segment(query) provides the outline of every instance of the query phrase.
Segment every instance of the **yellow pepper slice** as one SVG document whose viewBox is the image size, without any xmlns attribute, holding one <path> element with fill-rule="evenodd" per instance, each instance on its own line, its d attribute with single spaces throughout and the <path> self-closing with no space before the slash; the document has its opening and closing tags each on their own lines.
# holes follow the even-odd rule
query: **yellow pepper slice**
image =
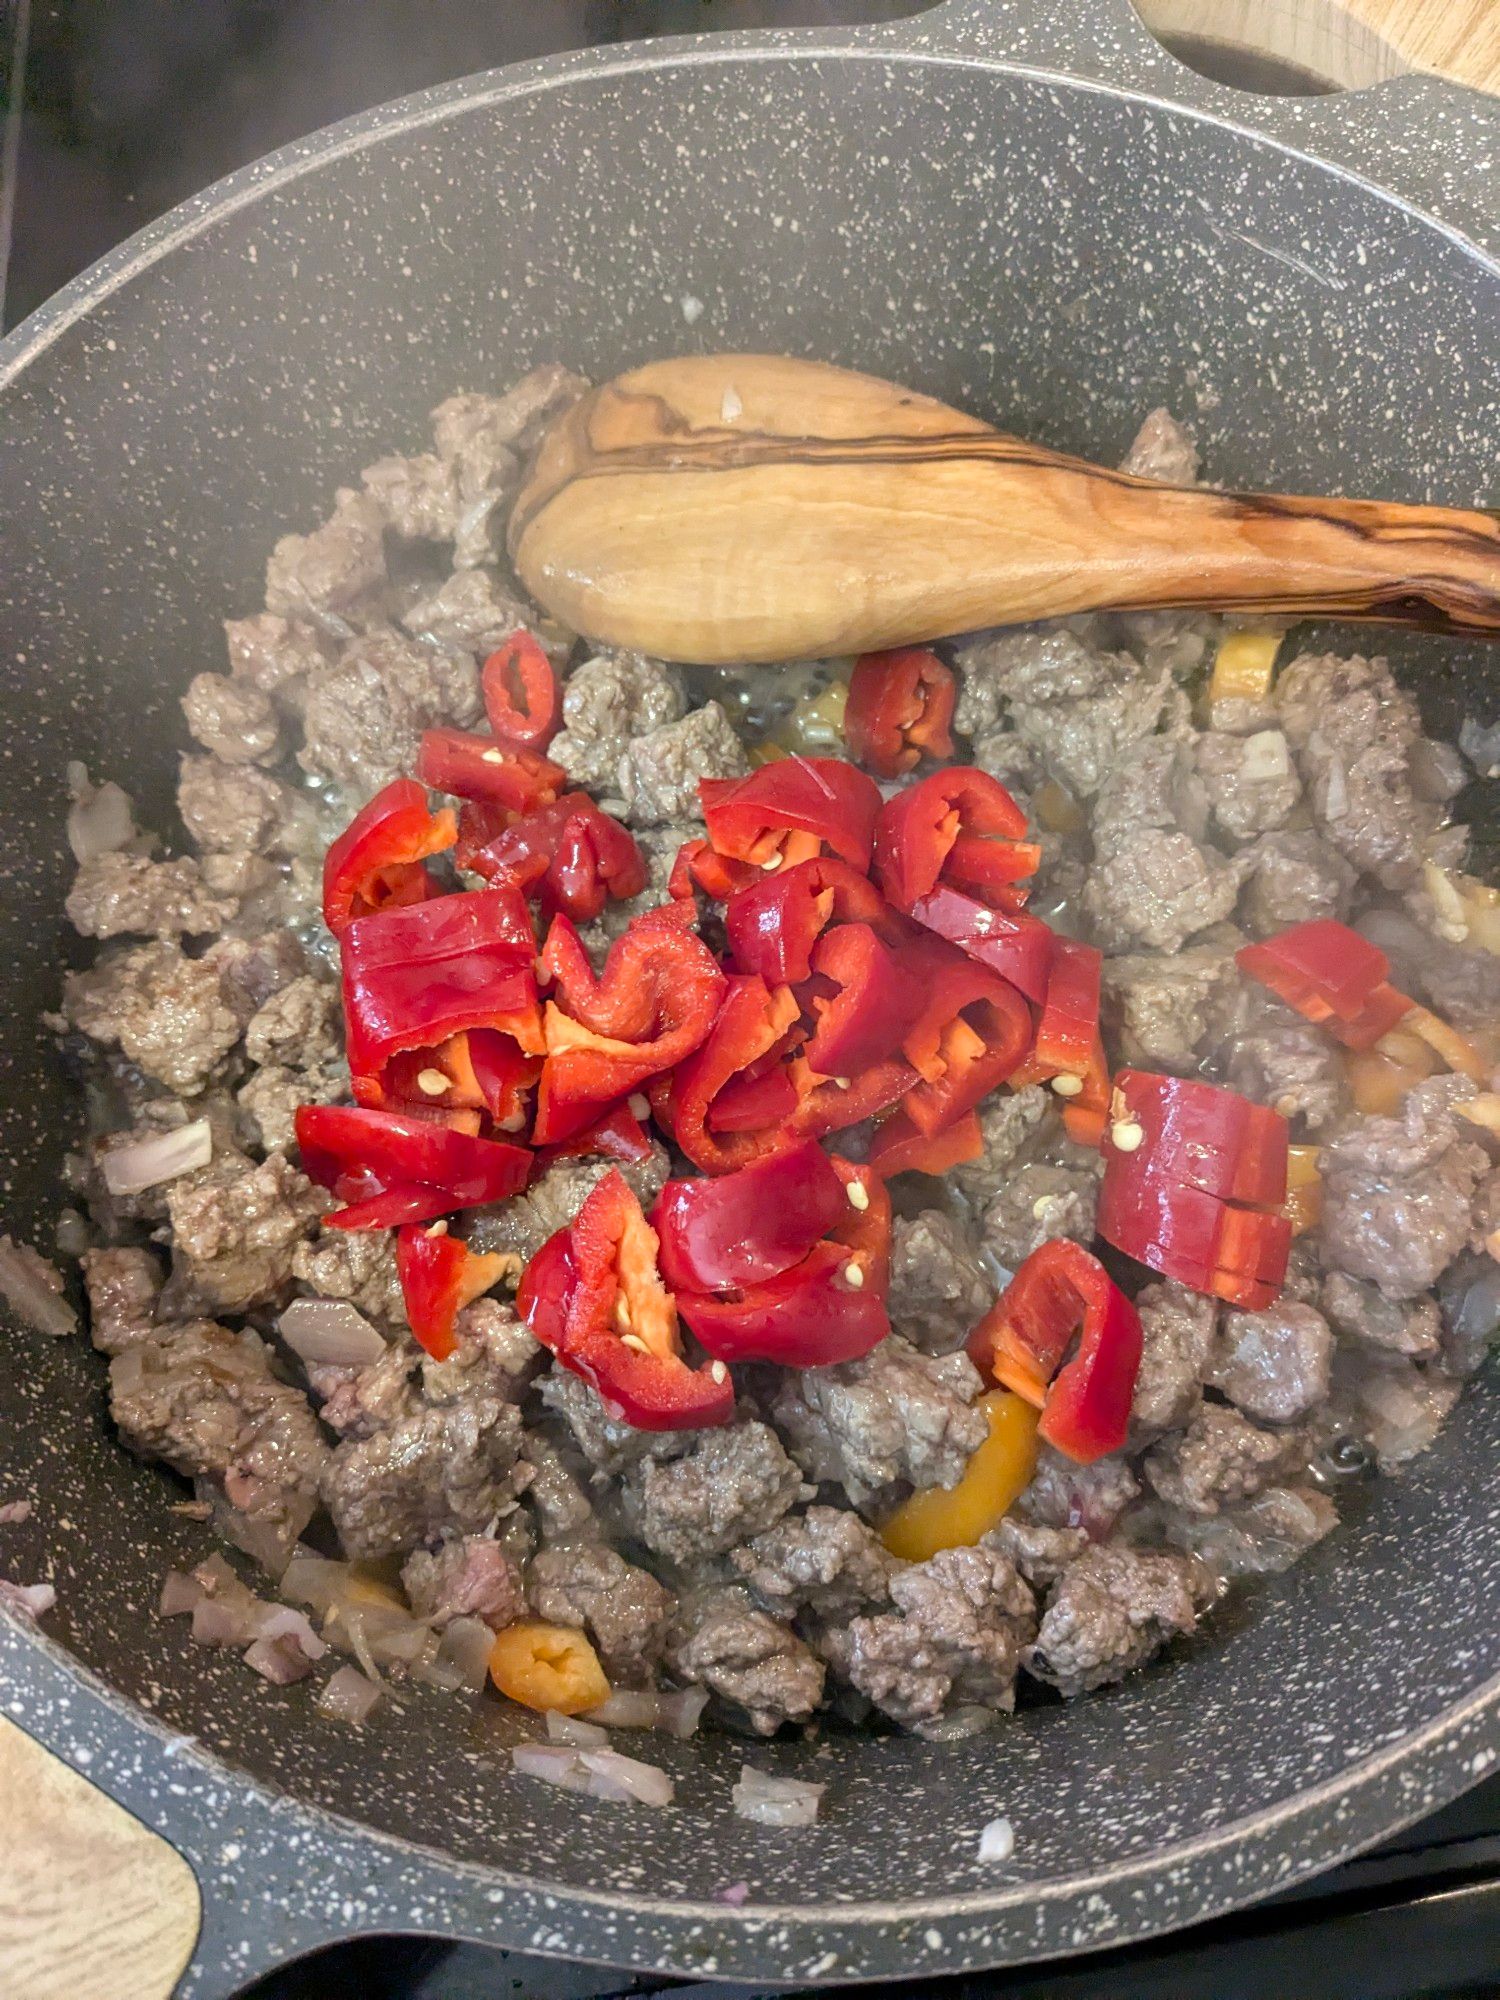
<svg viewBox="0 0 1500 2000">
<path fill-rule="evenodd" d="M 944 1549 L 976 1544 L 984 1533 L 997 1525 L 1033 1477 L 1038 1456 L 1037 1431 L 1040 1411 L 1009 1390 L 992 1390 L 978 1400 L 989 1422 L 989 1436 L 971 1457 L 958 1486 L 920 1491 L 901 1504 L 880 1528 L 881 1538 L 890 1553 L 904 1560 L 922 1561 Z"/>
<path fill-rule="evenodd" d="M 1221 642 L 1215 657 L 1208 690 L 1210 704 L 1231 699 L 1262 700 L 1269 694 L 1272 684 L 1276 658 L 1281 642 L 1281 634 L 1245 630 L 1231 632 Z"/>
<path fill-rule="evenodd" d="M 570 1716 L 596 1707 L 609 1698 L 611 1689 L 595 1650 L 582 1631 L 539 1621 L 521 1621 L 497 1632 L 489 1657 L 489 1675 L 500 1692 L 538 1713 L 551 1709 Z"/>
<path fill-rule="evenodd" d="M 1318 1164 L 1319 1147 L 1311 1145 L 1293 1145 L 1288 1147 L 1288 1197 L 1283 1211 L 1292 1223 L 1293 1235 L 1299 1235 L 1316 1226 L 1321 1218 L 1323 1190 Z"/>
</svg>

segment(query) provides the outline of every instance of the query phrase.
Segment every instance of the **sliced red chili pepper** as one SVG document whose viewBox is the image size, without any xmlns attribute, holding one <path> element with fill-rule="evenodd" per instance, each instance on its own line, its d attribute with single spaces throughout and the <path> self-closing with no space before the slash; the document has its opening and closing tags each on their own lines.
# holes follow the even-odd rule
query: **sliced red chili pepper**
<svg viewBox="0 0 1500 2000">
<path fill-rule="evenodd" d="M 922 1172 L 939 1178 L 955 1166 L 980 1158 L 984 1149 L 983 1135 L 977 1114 L 972 1111 L 935 1134 L 922 1133 L 904 1113 L 899 1112 L 878 1127 L 870 1146 L 868 1164 L 884 1180 L 902 1172 Z"/>
<path fill-rule="evenodd" d="M 891 904 L 917 915 L 916 905 L 943 886 L 963 888 L 1004 907 L 1015 907 L 1014 885 L 1036 869 L 1040 850 L 1022 840 L 1027 824 L 1024 811 L 1000 783 L 976 767 L 948 767 L 902 790 L 882 806 L 874 835 L 875 874 Z"/>
<path fill-rule="evenodd" d="M 474 1029 L 489 1029 L 510 1037 L 525 1054 L 540 1054 L 543 1044 L 534 965 L 535 941 L 520 892 L 510 887 L 452 895 L 408 908 L 382 911 L 351 924 L 342 941 L 343 995 L 348 1059 L 356 1101 L 381 1109 L 401 1102 L 391 1067 L 394 1058 L 413 1050 L 432 1054 L 432 1063 L 418 1064 L 417 1079 L 429 1067 L 434 1097 L 443 1078 L 445 1101 L 456 1079 L 443 1062 L 453 1056 L 452 1038 Z"/>
<path fill-rule="evenodd" d="M 868 923 L 845 923 L 819 937 L 812 954 L 812 990 L 807 1003 L 816 1028 L 804 1051 L 811 1067 L 826 1076 L 856 1076 L 893 1054 L 922 1010 L 925 998 L 919 985 Z"/>
<path fill-rule="evenodd" d="M 438 1045 L 400 1052 L 387 1063 L 379 1084 L 380 1102 L 375 1108 L 400 1108 L 418 1116 L 486 1111 L 502 1132 L 521 1132 L 528 1121 L 527 1092 L 536 1085 L 540 1072 L 540 1058 L 522 1051 L 509 1033 L 483 1028 L 457 1033 Z"/>
<path fill-rule="evenodd" d="M 842 1176 L 816 1142 L 802 1141 L 773 1156 L 722 1176 L 667 1181 L 651 1215 L 660 1240 L 659 1261 L 664 1277 L 675 1292 L 708 1291 L 759 1284 L 791 1268 L 846 1215 L 849 1205 Z"/>
<path fill-rule="evenodd" d="M 678 850 L 668 881 L 668 894 L 674 900 L 688 902 L 694 899 L 696 890 L 701 890 L 714 901 L 725 902 L 739 889 L 762 878 L 754 863 L 739 862 L 717 854 L 706 839 L 698 838 L 684 843 Z"/>
<path fill-rule="evenodd" d="M 774 1066 L 754 1074 L 746 1072 L 732 1080 L 715 1098 L 708 1117 L 709 1129 L 715 1133 L 756 1132 L 781 1125 L 792 1118 L 799 1106 L 798 1092 L 788 1068 Z"/>
<path fill-rule="evenodd" d="M 884 1180 L 871 1165 L 855 1163 L 834 1155 L 830 1161 L 844 1188 L 846 1207 L 829 1232 L 832 1238 L 847 1246 L 864 1275 L 864 1288 L 883 1300 L 889 1295 L 891 1264 L 892 1204 Z"/>
<path fill-rule="evenodd" d="M 428 1222 L 450 1213 L 456 1205 L 443 1189 L 414 1186 L 409 1188 L 396 1188 L 350 1204 L 322 1217 L 323 1226 L 357 1232 L 369 1230 L 388 1230 L 407 1223 Z"/>
<path fill-rule="evenodd" d="M 888 904 L 866 877 L 847 863 L 825 855 L 766 875 L 751 869 L 750 884 L 730 894 L 725 916 L 726 935 L 737 969 L 762 978 L 770 985 L 799 984 L 811 975 L 813 947 L 831 924 L 861 923 L 870 927 L 889 947 L 903 943 L 914 931 Z"/>
<path fill-rule="evenodd" d="M 650 1157 L 652 1150 L 652 1139 L 626 1103 L 615 1105 L 593 1124 L 564 1142 L 548 1149 L 543 1157 L 544 1167 L 564 1158 L 601 1156 L 635 1164 Z"/>
<path fill-rule="evenodd" d="M 1038 1434 L 1075 1462 L 1089 1463 L 1124 1446 L 1142 1350 L 1142 1331 L 1137 1311 L 1094 1256 L 1075 1242 L 1059 1238 L 1042 1245 L 1022 1262 L 1004 1293 L 969 1336 L 968 1353 L 986 1379 L 1012 1390 L 1043 1412 Z M 1075 1357 L 1061 1365 L 1076 1334 L 1079 1342 Z"/>
<path fill-rule="evenodd" d="M 571 1227 L 553 1236 L 527 1267 L 518 1294 L 516 1307 L 536 1338 L 598 1392 L 608 1414 L 647 1431 L 700 1428 L 729 1422 L 734 1410 L 733 1382 L 720 1360 L 694 1370 L 683 1358 L 678 1337 L 676 1305 L 656 1271 L 657 1242 L 638 1201 L 617 1170 L 610 1171 L 589 1196 Z"/>
<path fill-rule="evenodd" d="M 679 1294 L 678 1309 L 703 1347 L 722 1361 L 761 1360 L 792 1367 L 822 1367 L 868 1354 L 891 1330 L 883 1297 L 851 1281 L 849 1271 L 861 1269 L 843 1245 L 822 1241 L 796 1266 L 762 1283 L 709 1296 L 695 1293 Z"/>
<path fill-rule="evenodd" d="M 463 1241 L 449 1234 L 445 1223 L 429 1227 L 411 1223 L 400 1228 L 397 1239 L 397 1271 L 409 1323 L 415 1339 L 435 1360 L 445 1360 L 457 1350 L 455 1319 L 461 1310 L 499 1282 L 509 1261 L 503 1254 L 475 1254 Z"/>
<path fill-rule="evenodd" d="M 1099 1234 L 1139 1261 L 1194 1288 L 1258 1307 L 1274 1302 L 1285 1275 L 1292 1227 L 1281 1209 L 1286 1200 L 1288 1136 L 1285 1118 L 1230 1091 L 1196 1081 L 1124 1069 L 1115 1076 L 1109 1125 L 1102 1140 L 1105 1167 L 1098 1212 Z"/>
<path fill-rule="evenodd" d="M 598 916 L 609 899 L 623 899 L 639 894 L 647 884 L 647 868 L 638 844 L 626 828 L 599 808 L 586 793 L 573 791 L 532 812 L 517 816 L 493 807 L 466 805 L 460 819 L 459 865 L 492 882 L 511 881 L 535 900 L 547 920 L 560 912 L 581 923 Z M 504 819 L 492 834 L 488 829 Z"/>
<path fill-rule="evenodd" d="M 903 1050 L 921 1077 L 902 1107 L 918 1130 L 931 1134 L 962 1116 L 1013 1074 L 1026 1056 L 1032 1037 L 1031 1014 L 1011 983 L 932 936 L 913 943 L 904 956 L 925 1005 L 904 1038 Z"/>
<path fill-rule="evenodd" d="M 1055 936 L 1041 920 L 1022 911 L 1011 911 L 991 907 L 960 891 L 942 885 L 916 902 L 911 912 L 918 922 L 1010 981 L 1030 1000 L 1039 1005 L 1044 1004 Z"/>
<path fill-rule="evenodd" d="M 345 1106 L 302 1106 L 295 1113 L 295 1128 L 304 1172 L 344 1202 L 363 1205 L 378 1197 L 413 1196 L 419 1187 L 436 1191 L 444 1198 L 441 1212 L 502 1201 L 525 1187 L 533 1157 L 524 1147 L 478 1138 L 422 1118 Z"/>
<path fill-rule="evenodd" d="M 844 720 L 845 738 L 853 757 L 881 778 L 895 778 L 915 768 L 924 753 L 939 761 L 953 756 L 951 725 L 957 695 L 954 673 L 929 649 L 910 648 L 862 655 L 856 660 L 850 682 Z"/>
<path fill-rule="evenodd" d="M 497 739 L 542 751 L 557 732 L 561 723 L 561 695 L 554 669 L 539 641 L 525 629 L 519 629 L 485 660 L 480 681 L 489 724 Z"/>
<path fill-rule="evenodd" d="M 1262 942 L 1243 947 L 1235 954 L 1238 967 L 1308 1019 L 1321 1025 L 1342 1044 L 1358 1050 L 1368 1049 L 1410 1012 L 1415 1002 L 1390 984 L 1388 957 L 1354 929 L 1332 920 L 1314 920 L 1291 927 Z"/>
<path fill-rule="evenodd" d="M 710 840 L 718 854 L 762 865 L 778 857 L 785 867 L 813 857 L 822 846 L 860 870 L 869 868 L 875 819 L 882 800 L 873 780 L 843 760 L 792 755 L 761 766 L 742 779 L 701 779 L 699 795 Z"/>
<path fill-rule="evenodd" d="M 877 1116 L 903 1100 L 919 1079 L 909 1063 L 890 1057 L 849 1078 L 824 1079 L 812 1069 L 805 1056 L 793 1056 L 786 1067 L 797 1095 L 797 1105 L 785 1128 L 788 1133 L 819 1138 Z"/>
<path fill-rule="evenodd" d="M 1082 1078 L 1082 1087 L 1077 1093 L 1063 1099 L 1063 1118 L 1066 1131 L 1074 1143 L 1097 1149 L 1101 1145 L 1108 1120 L 1108 1110 L 1112 1089 L 1111 1079 L 1101 1037 L 1096 1034 Z"/>
<path fill-rule="evenodd" d="M 1102 953 L 1094 946 L 1060 935 L 1054 935 L 1045 996 L 1036 1030 L 1035 1055 L 1047 1075 L 1085 1075 L 1099 1031 Z"/>
<path fill-rule="evenodd" d="M 543 966 L 557 981 L 557 999 L 547 1005 L 544 1020 L 547 1054 L 539 1087 L 534 1135 L 537 1144 L 553 1144 L 592 1124 L 603 1110 L 649 1080 L 680 1065 L 709 1035 L 726 982 L 709 948 L 669 910 L 659 909 L 635 918 L 610 948 L 602 979 L 596 976 L 576 928 L 563 916 L 553 921 L 543 953 Z"/>
<path fill-rule="evenodd" d="M 416 775 L 431 788 L 466 799 L 493 803 L 516 813 L 527 813 L 552 802 L 566 787 L 567 775 L 561 767 L 523 745 L 502 743 L 492 737 L 448 728 L 435 728 L 423 733 L 416 762 Z"/>
<path fill-rule="evenodd" d="M 741 1167 L 788 1142 L 779 1130 L 714 1135 L 710 1118 L 718 1096 L 737 1077 L 778 1045 L 801 1016 L 795 996 L 785 986 L 773 989 L 757 978 L 736 975 L 729 978 L 708 1038 L 676 1068 L 668 1087 L 653 1091 L 653 1102 L 659 1121 L 665 1121 L 682 1152 L 703 1172 L 719 1174 Z"/>
<path fill-rule="evenodd" d="M 324 860 L 322 909 L 325 926 L 339 937 L 353 920 L 380 909 L 419 903 L 443 892 L 423 861 L 454 846 L 457 825 L 451 807 L 431 814 L 425 788 L 411 779 L 399 778 L 376 794 L 329 847 Z"/>
</svg>

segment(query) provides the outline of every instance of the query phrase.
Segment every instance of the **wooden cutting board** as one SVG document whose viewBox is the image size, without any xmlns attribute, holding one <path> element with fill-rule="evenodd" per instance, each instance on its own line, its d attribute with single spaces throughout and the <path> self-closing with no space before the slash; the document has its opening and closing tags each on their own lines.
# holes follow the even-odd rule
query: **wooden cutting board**
<svg viewBox="0 0 1500 2000">
<path fill-rule="evenodd" d="M 173 1848 L 4 1718 L 0 1716 L 0 1798 L 10 1805 L 10 1836 L 0 1857 L 0 1997 L 14 2000 L 167 2000 L 190 1955 L 200 1923 L 200 1900 L 194 1874 Z M 1500 0 L 1137 0 L 1151 29 L 1272 57 L 1337 87 L 1358 88 L 1410 70 L 1428 71 L 1500 94 Z"/>
</svg>

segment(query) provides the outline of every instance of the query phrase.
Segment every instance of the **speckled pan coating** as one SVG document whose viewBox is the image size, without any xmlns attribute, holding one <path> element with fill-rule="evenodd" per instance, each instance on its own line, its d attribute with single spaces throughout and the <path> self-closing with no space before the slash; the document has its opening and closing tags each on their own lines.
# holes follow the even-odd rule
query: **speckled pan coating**
<svg viewBox="0 0 1500 2000">
<path fill-rule="evenodd" d="M 184 738 L 174 697 L 193 672 L 221 662 L 220 616 L 254 607 L 268 544 L 379 452 L 417 446 L 430 403 L 554 355 L 597 375 L 669 350 L 745 345 L 825 355 L 907 379 L 1056 445 L 1116 456 L 1142 410 L 1161 399 L 1193 419 L 1219 479 L 1493 502 L 1500 380 L 1494 106 L 1416 81 L 1351 100 L 1266 105 L 1199 82 L 1159 55 L 1118 0 L 1055 0 L 1045 7 L 968 4 L 867 36 L 719 38 L 547 63 L 458 85 L 360 119 L 251 169 L 128 244 L 0 347 L 0 680 L 6 705 L 0 1164 L 8 1223 L 44 1242 L 68 1103 L 35 1014 L 55 999 L 66 869 L 59 844 L 62 762 L 75 755 L 164 808 Z M 4 1568 L 57 1582 L 56 1644 L 0 1623 L 0 1695 L 10 1713 L 181 1845 L 205 1885 L 206 1928 L 184 1991 L 217 1996 L 273 1960 L 351 1930 L 429 1928 L 520 1948 L 712 1975 L 806 1980 L 945 1971 L 1124 1941 L 1239 1904 L 1324 1866 L 1473 1783 L 1500 1752 L 1500 1395 L 1470 1396 L 1434 1454 L 1261 1599 L 1176 1660 L 1074 1708 L 1036 1707 L 991 1742 L 950 1753 L 907 1740 L 757 1750 L 762 1766 L 829 1780 L 825 1827 L 812 1837 L 750 1829 L 728 1812 L 734 1743 L 668 1747 L 682 1805 L 661 1816 L 556 1795 L 504 1774 L 504 1720 L 475 1736 L 463 1706 L 421 1693 L 358 1737 L 151 1618 L 162 1571 L 202 1552 L 203 1531 L 163 1512 L 163 1481 L 112 1444 L 95 1357 L 9 1328 L 0 1397 L 0 1498 L 32 1497 L 34 1520 L 5 1532 Z M 1479 651 L 1402 642 L 1443 717 L 1494 710 Z M 1003 1810 L 1018 1831 L 1015 1862 L 986 1873 L 973 1860 L 978 1829 Z M 714 1893 L 741 1880 L 751 1896 L 737 1911 Z"/>
</svg>

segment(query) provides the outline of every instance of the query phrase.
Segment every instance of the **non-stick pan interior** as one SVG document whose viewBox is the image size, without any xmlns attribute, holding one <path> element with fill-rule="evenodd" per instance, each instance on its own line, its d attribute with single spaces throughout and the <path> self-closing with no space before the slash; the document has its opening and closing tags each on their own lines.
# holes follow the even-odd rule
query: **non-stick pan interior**
<svg viewBox="0 0 1500 2000">
<path fill-rule="evenodd" d="M 1195 423 L 1215 480 L 1475 502 L 1493 479 L 1500 294 L 1494 271 L 1458 243 L 1355 182 L 1189 116 L 1038 78 L 889 58 L 750 59 L 722 49 L 709 58 L 471 95 L 274 173 L 52 327 L 0 401 L 6 893 L 0 906 L 0 990 L 6 1066 L 0 1133 L 8 1226 L 45 1246 L 71 1104 L 38 1012 L 54 1001 L 64 958 L 63 764 L 78 756 L 167 815 L 183 730 L 175 698 L 193 673 L 222 664 L 221 617 L 253 609 L 273 538 L 319 519 L 335 486 L 381 452 L 421 448 L 426 409 L 456 387 L 490 388 L 549 356 L 599 376 L 662 352 L 745 346 L 823 355 L 910 381 L 1050 443 L 1114 458 L 1145 409 L 1162 400 Z M 728 1739 L 672 1748 L 681 1809 L 654 1816 L 561 1796 L 506 1774 L 497 1709 L 477 1731 L 465 1703 L 417 1691 L 352 1735 L 152 1617 L 162 1572 L 203 1552 L 204 1530 L 165 1512 L 170 1482 L 121 1455 L 107 1432 L 100 1365 L 88 1349 L 9 1329 L 0 1398 L 0 1494 L 35 1492 L 36 1516 L 6 1547 L 18 1575 L 50 1562 L 60 1601 L 52 1628 L 113 1686 L 277 1788 L 460 1857 L 587 1890 L 697 1901 L 744 1880 L 758 1902 L 864 1904 L 993 1888 L 973 1854 L 979 1827 L 1003 1810 L 1018 1829 L 1013 1878 L 1029 1884 L 1111 1868 L 1331 1782 L 1476 1690 L 1498 1657 L 1500 1542 L 1493 1519 L 1500 1399 L 1480 1389 L 1409 1478 L 1383 1483 L 1314 1556 L 1177 1658 L 1082 1704 L 1032 1707 L 994 1739 L 947 1750 L 897 1738 L 756 1747 L 756 1763 L 829 1781 L 825 1824 L 813 1838 L 767 1833 L 730 1816 L 727 1783 L 746 1746 Z M 1480 651 L 1402 639 L 1398 649 L 1440 718 L 1493 713 Z M 1342 1838 L 1330 1797 L 1328 1854 Z"/>
</svg>

